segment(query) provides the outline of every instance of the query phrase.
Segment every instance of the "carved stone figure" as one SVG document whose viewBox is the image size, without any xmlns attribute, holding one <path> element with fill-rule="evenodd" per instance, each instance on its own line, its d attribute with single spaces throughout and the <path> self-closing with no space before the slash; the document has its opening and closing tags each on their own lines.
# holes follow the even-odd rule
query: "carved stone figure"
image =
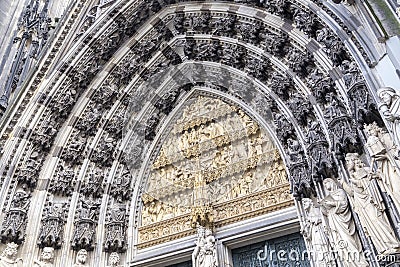
<svg viewBox="0 0 400 267">
<path fill-rule="evenodd" d="M 271 82 L 270 86 L 273 91 L 280 97 L 286 100 L 289 98 L 289 92 L 294 89 L 293 79 L 288 75 L 284 76 L 281 74 L 277 72 L 273 72 L 271 76 Z"/>
<path fill-rule="evenodd" d="M 382 113 L 384 118 L 389 122 L 390 129 L 392 133 L 394 138 L 394 142 L 400 147 L 400 97 L 398 93 L 392 88 L 388 87 L 378 89 L 378 95 L 382 101 L 379 108 Z"/>
<path fill-rule="evenodd" d="M 265 37 L 265 41 L 266 45 L 265 49 L 270 53 L 276 56 L 280 57 L 284 56 L 284 54 L 288 52 L 288 35 L 282 31 L 280 35 L 273 34 L 269 32 L 267 34 L 263 34 Z"/>
<path fill-rule="evenodd" d="M 193 267 L 218 267 L 218 260 L 215 239 L 210 229 L 206 229 L 200 226 L 198 228 L 198 234 L 197 232 L 198 237 L 196 242 L 196 246 L 192 256 Z"/>
<path fill-rule="evenodd" d="M 286 175 L 286 171 L 282 161 L 278 160 L 280 161 L 275 161 L 270 168 L 268 175 L 264 180 L 264 184 L 265 184 L 267 188 L 276 186 L 285 183 L 287 178 Z"/>
<path fill-rule="evenodd" d="M 111 186 L 110 194 L 119 202 L 121 202 L 130 199 L 131 195 L 131 191 L 130 184 L 132 179 L 132 175 L 129 171 L 124 169 L 124 171 L 116 177 L 114 179 Z"/>
<path fill-rule="evenodd" d="M 157 201 L 158 200 L 154 200 L 147 203 L 145 203 L 145 206 L 143 212 L 143 217 L 142 215 L 143 220 L 143 224 L 147 224 L 156 222 L 160 220 L 161 217 L 162 219 L 162 206 L 161 202 Z"/>
<path fill-rule="evenodd" d="M 332 143 L 336 154 L 339 155 L 343 155 L 347 152 L 352 152 L 352 150 L 355 146 L 359 145 L 358 136 L 353 122 L 351 118 L 347 116 L 343 116 L 338 118 L 334 119 L 329 123 L 330 137 Z"/>
<path fill-rule="evenodd" d="M 307 81 L 308 85 L 313 89 L 312 93 L 313 95 L 316 99 L 318 103 L 326 104 L 327 100 L 325 96 L 329 93 L 334 91 L 334 88 L 332 79 L 317 68 L 315 68 L 311 73 L 308 78 Z"/>
<path fill-rule="evenodd" d="M 104 247 L 105 251 L 116 250 L 120 251 L 126 249 L 126 242 L 125 237 L 126 239 L 125 211 L 125 207 L 121 206 L 115 205 L 107 212 L 106 221 L 106 225 L 105 238 Z"/>
<path fill-rule="evenodd" d="M 310 242 L 311 246 L 311 250 L 316 254 L 314 259 L 318 266 L 326 267 L 329 266 L 335 266 L 334 263 L 327 261 L 323 256 L 328 254 L 330 250 L 330 243 L 327 235 L 327 231 L 322 223 L 322 218 L 319 208 L 315 207 L 311 199 L 305 197 L 302 201 L 304 209 L 307 215 L 303 226 L 301 231 L 306 240 Z"/>
<path fill-rule="evenodd" d="M 38 245 L 41 247 L 49 247 L 60 248 L 62 244 L 62 240 L 64 231 L 64 225 L 66 221 L 67 215 L 68 210 L 65 203 L 50 203 L 44 209 L 41 229 L 40 231 Z"/>
<path fill-rule="evenodd" d="M 121 137 L 122 131 L 125 125 L 126 121 L 125 115 L 126 111 L 126 108 L 119 108 L 110 119 L 105 128 L 109 133 L 111 133 L 116 136 Z"/>
<path fill-rule="evenodd" d="M 16 258 L 17 253 L 18 245 L 13 242 L 11 243 L 7 243 L 6 247 L 0 256 L 0 267 L 10 267 L 14 266 L 17 267 L 21 267 L 23 266 L 23 262 L 22 259 L 18 258 Z"/>
<path fill-rule="evenodd" d="M 400 186 L 400 169 L 396 166 L 398 166 L 394 156 L 391 152 L 392 148 L 390 146 L 387 150 L 386 140 L 391 138 L 385 138 L 386 133 L 382 133 L 382 129 L 379 128 L 376 123 L 374 123 L 369 125 L 365 125 L 365 130 L 368 136 L 366 145 L 366 148 L 373 160 L 377 165 L 378 182 L 380 183 L 381 189 L 387 192 L 391 196 L 397 207 L 400 207 L 400 193 L 398 189 Z"/>
<path fill-rule="evenodd" d="M 291 137 L 294 135 L 295 131 L 292 123 L 287 120 L 283 114 L 275 113 L 274 116 L 274 121 L 279 131 L 277 131 L 277 135 L 279 139 L 281 142 L 285 142 Z"/>
<path fill-rule="evenodd" d="M 351 212 L 346 192 L 342 189 L 338 188 L 334 180 L 330 178 L 326 178 L 323 182 L 323 184 L 327 193 L 326 197 L 320 201 L 321 208 L 322 213 L 327 216 L 329 225 L 333 238 L 333 242 L 336 249 L 342 253 L 351 253 L 358 252 L 361 256 L 362 247 L 358 236 L 357 231 Z M 363 256 L 359 260 L 350 258 L 347 263 L 349 267 L 363 266 L 368 266 Z M 340 245 L 342 243 L 347 244 L 344 247 Z"/>
<path fill-rule="evenodd" d="M 330 93 L 326 95 L 326 100 L 327 98 L 328 103 L 325 109 L 324 116 L 326 119 L 331 120 L 344 115 L 347 113 L 345 108 L 343 105 L 341 100 L 338 99 L 340 98 L 336 96 L 335 93 Z"/>
<path fill-rule="evenodd" d="M 52 247 L 44 247 L 42 252 L 40 256 L 40 260 L 35 260 L 34 262 L 35 266 L 44 267 L 52 267 L 54 266 L 53 261 L 54 263 L 54 248 Z"/>
<path fill-rule="evenodd" d="M 84 113 L 84 115 L 77 123 L 76 128 L 80 130 L 81 130 L 83 135 L 91 135 L 95 132 L 97 123 L 98 123 L 101 118 L 101 112 L 99 107 L 97 106 L 92 106 L 94 107 L 90 107 L 88 111 Z"/>
<path fill-rule="evenodd" d="M 313 110 L 312 106 L 308 99 L 304 98 L 301 94 L 295 93 L 293 94 L 292 94 L 287 104 L 291 110 L 295 119 L 302 125 L 306 127 L 309 119 L 314 117 Z"/>
<path fill-rule="evenodd" d="M 84 249 L 80 249 L 77 254 L 75 262 L 72 267 L 84 267 L 88 265 L 86 265 L 87 257 L 88 252 Z"/>
<path fill-rule="evenodd" d="M 73 162 L 80 162 L 80 161 L 82 157 L 82 153 L 85 146 L 86 139 L 77 132 L 76 132 L 71 135 L 74 135 L 70 138 L 71 142 L 69 142 L 62 154 L 62 158 L 66 161 Z"/>
<path fill-rule="evenodd" d="M 234 33 L 235 19 L 236 18 L 228 16 L 230 17 L 223 17 L 216 20 L 213 24 L 213 25 L 215 29 L 213 33 L 217 35 L 224 35 L 228 34 L 229 35 L 233 35 Z"/>
<path fill-rule="evenodd" d="M 87 250 L 92 250 L 94 246 L 94 238 L 95 234 L 96 224 L 98 220 L 98 208 L 100 204 L 98 200 L 94 200 L 90 198 L 86 199 L 82 198 L 80 201 L 79 207 L 77 211 L 78 213 L 78 217 L 75 222 L 75 227 L 71 247 L 76 250 L 83 248 Z"/>
<path fill-rule="evenodd" d="M 320 125 L 317 121 L 311 120 L 308 123 L 308 131 L 306 137 L 307 143 L 311 145 L 312 144 L 315 142 L 320 141 L 325 141 L 325 136 L 323 130 L 322 130 Z"/>
<path fill-rule="evenodd" d="M 288 146 L 287 151 L 288 149 L 289 158 L 291 163 L 297 163 L 302 160 L 303 156 L 303 151 L 301 147 L 301 145 L 298 140 L 292 139 L 288 139 Z"/>
<path fill-rule="evenodd" d="M 362 77 L 359 70 L 356 62 L 354 61 L 344 60 L 341 65 L 340 67 L 343 73 L 343 79 L 347 88 L 351 88 L 352 86 L 358 82 L 362 81 Z"/>
<path fill-rule="evenodd" d="M 40 169 L 40 164 L 42 163 L 42 159 L 37 151 L 31 151 L 30 154 L 23 164 L 19 170 L 18 175 L 18 181 L 21 183 L 26 184 L 29 188 L 34 189 L 37 183 L 38 173 Z"/>
<path fill-rule="evenodd" d="M 40 128 L 33 133 L 34 143 L 38 146 L 42 148 L 43 150 L 47 150 L 51 147 L 53 139 L 57 133 L 57 130 L 60 124 L 56 122 L 55 117 L 54 115 L 51 115 L 43 122 Z"/>
<path fill-rule="evenodd" d="M 316 32 L 316 38 L 318 42 L 322 43 L 323 47 L 323 49 L 331 58 L 335 66 L 339 65 L 345 60 L 348 58 L 344 44 L 338 39 L 336 35 L 332 34 L 332 32 L 326 28 L 323 28 L 317 31 Z"/>
<path fill-rule="evenodd" d="M 105 176 L 105 171 L 102 169 L 96 166 L 94 166 L 88 173 L 86 179 L 82 185 L 81 189 L 81 193 L 87 196 L 100 197 L 103 192 L 103 180 Z"/>
<path fill-rule="evenodd" d="M 311 55 L 309 54 L 305 54 L 297 50 L 293 49 L 292 49 L 290 53 L 288 55 L 288 66 L 300 75 L 305 76 L 306 76 L 308 72 L 311 65 Z"/>
<path fill-rule="evenodd" d="M 51 181 L 51 183 L 49 187 L 49 191 L 53 193 L 58 195 L 59 194 L 64 196 L 68 196 L 72 194 L 73 189 L 75 181 L 74 179 L 75 175 L 74 169 L 71 166 L 67 164 L 62 164 L 58 169 L 57 175 L 56 175 L 55 179 Z"/>
<path fill-rule="evenodd" d="M 15 193 L 11 202 L 10 208 L 2 225 L 1 234 L 1 238 L 4 243 L 7 240 L 13 242 L 22 242 L 25 238 L 25 232 L 27 224 L 27 214 L 30 203 L 30 198 L 31 194 L 26 191 L 28 186 L 24 185 L 22 187 L 17 189 Z"/>
<path fill-rule="evenodd" d="M 57 113 L 58 114 L 63 117 L 68 115 L 68 111 L 71 107 L 75 101 L 76 95 L 76 91 L 73 89 L 68 89 L 64 91 L 64 93 L 59 96 L 57 100 L 56 100 L 51 104 L 52 108 L 52 111 Z"/>
<path fill-rule="evenodd" d="M 116 267 L 120 266 L 120 257 L 118 253 L 116 252 L 112 252 L 109 257 L 109 263 L 108 267 Z"/>
<path fill-rule="evenodd" d="M 384 212 L 384 207 L 383 202 L 379 193 L 379 189 L 374 186 L 372 174 L 367 171 L 363 163 L 359 158 L 358 154 L 354 153 L 350 153 L 346 155 L 346 166 L 351 176 L 350 180 L 350 184 L 343 183 L 343 187 L 352 198 L 353 202 L 354 211 L 359 215 L 360 221 L 366 231 L 366 235 L 370 236 L 379 254 L 388 254 L 395 253 L 400 251 L 400 245 L 396 238 L 388 220 Z"/>
<path fill-rule="evenodd" d="M 105 166 L 108 166 L 112 164 L 112 161 L 114 157 L 114 154 L 113 154 L 115 146 L 117 145 L 117 143 L 115 139 L 111 137 L 106 138 L 102 139 L 101 140 L 92 155 L 92 160 Z"/>
</svg>

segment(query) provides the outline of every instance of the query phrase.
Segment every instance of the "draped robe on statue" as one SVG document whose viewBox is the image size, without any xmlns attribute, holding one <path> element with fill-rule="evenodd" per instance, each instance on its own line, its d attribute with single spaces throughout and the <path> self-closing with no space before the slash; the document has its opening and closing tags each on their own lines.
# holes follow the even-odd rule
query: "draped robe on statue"
<svg viewBox="0 0 400 267">
<path fill-rule="evenodd" d="M 380 109 L 383 114 L 383 116 L 388 122 L 394 138 L 394 143 L 400 146 L 400 97 L 395 90 L 391 88 L 386 87 L 378 90 L 378 96 L 384 101 L 380 105 Z"/>
<path fill-rule="evenodd" d="M 371 238 L 379 254 L 386 254 L 396 252 L 399 247 L 399 242 L 395 239 L 394 234 L 391 228 L 381 205 L 371 194 L 371 188 L 374 187 L 372 183 L 374 181 L 368 179 L 367 176 L 357 178 L 360 180 L 351 179 L 353 186 L 343 184 L 345 189 L 353 198 L 353 202 L 354 210 L 359 216 L 360 221 L 362 225 L 366 230 L 366 232 Z"/>
<path fill-rule="evenodd" d="M 366 261 L 361 252 L 361 244 L 358 237 L 355 224 L 352 215 L 346 193 L 343 189 L 338 188 L 335 182 L 329 178 L 325 180 L 329 182 L 332 187 L 329 191 L 329 195 L 322 200 L 321 203 L 323 213 L 327 216 L 329 225 L 333 236 L 335 248 L 336 251 L 344 250 L 338 257 L 346 257 L 346 253 L 350 253 L 359 252 L 357 256 L 358 258 L 352 258 L 350 257 L 344 261 L 345 266 L 351 267 L 368 266 Z M 346 246 L 342 248 L 341 244 L 346 244 Z"/>
<path fill-rule="evenodd" d="M 18 259 L 14 261 L 9 260 L 2 257 L 0 257 L 0 267 L 22 267 L 23 265 L 23 264 L 21 259 Z"/>
<path fill-rule="evenodd" d="M 377 164 L 377 168 L 379 177 L 380 177 L 379 181 L 381 188 L 387 192 L 392 198 L 397 207 L 400 207 L 400 170 L 396 167 L 396 163 L 389 150 L 393 147 L 392 143 L 387 144 L 383 143 L 387 140 L 387 133 L 383 134 L 380 139 L 377 132 L 373 132 L 372 128 L 370 135 L 367 140 L 366 147 L 369 153 L 374 160 Z"/>
</svg>

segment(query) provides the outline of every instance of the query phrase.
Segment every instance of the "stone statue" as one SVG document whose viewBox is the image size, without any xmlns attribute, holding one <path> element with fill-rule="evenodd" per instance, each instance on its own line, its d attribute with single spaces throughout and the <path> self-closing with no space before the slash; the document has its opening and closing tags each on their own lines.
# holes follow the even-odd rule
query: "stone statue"
<svg viewBox="0 0 400 267">
<path fill-rule="evenodd" d="M 372 174 L 367 172 L 367 171 L 357 153 L 350 153 L 346 155 L 346 166 L 351 176 L 350 180 L 350 184 L 343 183 L 344 190 L 352 197 L 354 210 L 358 215 L 361 223 L 365 230 L 367 235 L 370 236 L 379 254 L 390 254 L 400 252 L 400 245 L 396 238 L 388 220 L 384 212 L 384 207 L 378 189 L 374 186 Z"/>
<path fill-rule="evenodd" d="M 82 250 L 79 250 L 76 257 L 75 264 L 74 263 L 73 267 L 84 267 L 88 265 L 86 265 L 87 257 L 88 252 L 84 249 L 80 249 Z"/>
<path fill-rule="evenodd" d="M 384 87 L 377 91 L 378 95 L 382 101 L 380 104 L 379 108 L 382 113 L 384 118 L 389 122 L 389 126 L 394 138 L 394 142 L 400 147 L 400 97 L 398 93 L 392 88 L 388 87 Z"/>
<path fill-rule="evenodd" d="M 52 247 L 44 247 L 39 260 L 35 260 L 34 262 L 35 266 L 46 267 L 53 267 L 54 265 L 54 248 Z"/>
<path fill-rule="evenodd" d="M 120 266 L 120 257 L 118 253 L 116 252 L 112 252 L 109 257 L 109 263 L 108 267 L 116 267 Z"/>
<path fill-rule="evenodd" d="M 362 255 L 362 247 L 358 236 L 357 231 L 352 215 L 346 193 L 344 190 L 339 188 L 334 180 L 330 178 L 326 178 L 323 182 L 323 184 L 327 194 L 325 198 L 319 201 L 322 213 L 327 216 L 329 226 L 333 239 L 333 243 L 335 246 L 335 250 L 341 253 L 340 255 L 349 255 L 347 254 L 357 252 L 360 257 L 359 259 L 349 258 L 347 262 L 348 267 L 364 266 L 368 266 L 368 265 L 365 259 Z M 340 244 L 346 244 L 343 246 Z"/>
<path fill-rule="evenodd" d="M 17 253 L 18 245 L 13 242 L 7 244 L 6 247 L 0 256 L 0 267 L 4 267 L 15 266 L 21 267 L 23 266 L 23 262 L 21 258 L 16 258 Z"/>
<path fill-rule="evenodd" d="M 335 266 L 335 264 L 329 261 L 322 256 L 329 255 L 330 248 L 329 244 L 330 244 L 325 228 L 322 223 L 322 217 L 319 208 L 315 207 L 311 199 L 305 197 L 302 201 L 303 206 L 307 216 L 304 224 L 301 231 L 305 239 L 310 243 L 311 247 L 311 251 L 315 253 L 315 255 L 313 259 L 317 265 L 322 267 Z"/>
<path fill-rule="evenodd" d="M 218 267 L 218 261 L 216 248 L 215 239 L 210 229 L 205 229 L 204 227 L 198 226 L 198 238 L 196 242 L 196 246 L 192 256 L 193 267 Z"/>
<path fill-rule="evenodd" d="M 386 191 L 391 197 L 395 203 L 397 207 L 400 207 L 400 193 L 398 189 L 400 186 L 400 170 L 397 166 L 394 155 L 391 154 L 392 146 L 386 141 L 391 138 L 385 138 L 386 133 L 382 133 L 382 129 L 378 127 L 376 123 L 374 123 L 369 125 L 365 125 L 365 130 L 368 136 L 367 142 L 365 146 L 373 160 L 377 165 L 378 182 L 380 185 L 382 190 Z"/>
</svg>

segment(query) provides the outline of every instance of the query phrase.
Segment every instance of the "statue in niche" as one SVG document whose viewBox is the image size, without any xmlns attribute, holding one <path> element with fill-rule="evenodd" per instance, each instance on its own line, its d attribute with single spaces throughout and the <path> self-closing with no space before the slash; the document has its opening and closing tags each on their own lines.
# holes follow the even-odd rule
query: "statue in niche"
<svg viewBox="0 0 400 267">
<path fill-rule="evenodd" d="M 392 198 L 395 203 L 397 207 L 400 207 L 400 193 L 398 189 L 400 186 L 400 170 L 395 159 L 394 155 L 391 154 L 392 144 L 387 145 L 387 140 L 390 140 L 390 138 L 385 138 L 386 133 L 382 133 L 382 129 L 378 127 L 377 123 L 372 123 L 372 124 L 364 126 L 366 132 L 368 136 L 367 142 L 365 146 L 373 160 L 372 165 L 375 161 L 377 165 L 378 184 L 379 183 L 382 190 L 386 191 Z"/>
<path fill-rule="evenodd" d="M 198 226 L 197 232 L 197 236 L 196 246 L 192 255 L 193 267 L 219 267 L 218 262 L 215 237 L 212 234 L 211 229 L 206 228 Z"/>
<path fill-rule="evenodd" d="M 359 252 L 360 258 L 356 259 L 350 257 L 347 262 L 347 267 L 368 266 L 368 265 L 365 259 L 362 255 L 362 247 L 357 232 L 350 208 L 346 192 L 343 189 L 339 188 L 334 180 L 330 178 L 326 178 L 323 182 L 324 187 L 327 193 L 326 197 L 319 201 L 322 213 L 328 218 L 328 222 L 333 238 L 333 243 L 335 246 L 335 250 L 342 255 L 349 255 L 349 253 Z M 339 245 L 345 241 L 346 246 L 341 246 Z"/>
<path fill-rule="evenodd" d="M 17 254 L 18 245 L 13 242 L 7 244 L 4 250 L 0 256 L 0 267 L 10 267 L 12 266 L 21 267 L 23 266 L 23 262 L 21 258 L 16 258 Z"/>
<path fill-rule="evenodd" d="M 385 88 L 381 88 L 377 91 L 378 95 L 382 101 L 380 104 L 379 108 L 382 113 L 384 118 L 388 121 L 393 135 L 395 144 L 400 147 L 400 97 L 398 93 L 392 88 L 388 87 L 383 87 Z"/>
<path fill-rule="evenodd" d="M 293 163 L 296 163 L 302 160 L 302 150 L 301 145 L 298 140 L 293 139 L 289 138 L 287 141 L 288 146 L 287 147 L 290 161 Z"/>
<path fill-rule="evenodd" d="M 84 249 L 80 249 L 82 250 L 79 250 L 76 257 L 75 264 L 74 263 L 73 267 L 84 267 L 88 265 L 86 265 L 87 257 L 88 252 Z"/>
<path fill-rule="evenodd" d="M 330 247 L 330 243 L 324 226 L 322 223 L 322 217 L 319 208 L 315 207 L 312 200 L 308 198 L 304 198 L 302 201 L 303 206 L 307 216 L 303 226 L 301 232 L 306 240 L 311 244 L 311 251 L 317 254 L 315 256 L 315 261 L 317 265 L 322 267 L 335 266 L 334 263 L 324 258 L 325 255 L 329 255 Z"/>
<path fill-rule="evenodd" d="M 35 266 L 44 267 L 53 267 L 54 265 L 54 248 L 52 247 L 44 247 L 39 260 L 35 260 L 34 262 Z"/>
<path fill-rule="evenodd" d="M 121 266 L 120 263 L 120 257 L 118 253 L 116 252 L 112 252 L 109 257 L 109 265 L 106 267 L 116 267 Z"/>
<path fill-rule="evenodd" d="M 384 212 L 385 208 L 378 189 L 373 182 L 374 178 L 361 161 L 358 154 L 354 153 L 350 153 L 346 155 L 346 166 L 350 174 L 350 184 L 343 183 L 343 188 L 351 197 L 353 201 L 354 210 L 359 216 L 360 221 L 365 230 L 367 235 L 370 236 L 379 254 L 390 254 L 400 252 L 400 245 L 396 238 L 388 220 Z"/>
<path fill-rule="evenodd" d="M 27 214 L 30 203 L 31 194 L 26 184 L 24 184 L 16 190 L 12 199 L 9 210 L 3 223 L 0 234 L 3 241 L 6 240 L 21 242 L 25 239 L 25 232 L 27 225 Z"/>
</svg>

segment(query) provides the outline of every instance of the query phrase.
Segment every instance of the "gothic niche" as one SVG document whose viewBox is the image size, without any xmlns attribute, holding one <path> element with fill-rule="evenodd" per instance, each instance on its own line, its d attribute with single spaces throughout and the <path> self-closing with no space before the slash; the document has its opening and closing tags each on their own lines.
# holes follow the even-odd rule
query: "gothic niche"
<svg viewBox="0 0 400 267">
<path fill-rule="evenodd" d="M 142 196 L 141 226 L 139 228 L 139 249 L 197 233 L 201 228 L 211 232 L 216 228 L 293 205 L 293 201 L 289 191 L 289 184 L 282 159 L 266 131 L 241 109 L 215 98 L 198 96 L 190 99 L 175 115 L 175 123 L 171 124 L 169 131 L 146 173 L 148 179 L 146 191 Z"/>
</svg>

